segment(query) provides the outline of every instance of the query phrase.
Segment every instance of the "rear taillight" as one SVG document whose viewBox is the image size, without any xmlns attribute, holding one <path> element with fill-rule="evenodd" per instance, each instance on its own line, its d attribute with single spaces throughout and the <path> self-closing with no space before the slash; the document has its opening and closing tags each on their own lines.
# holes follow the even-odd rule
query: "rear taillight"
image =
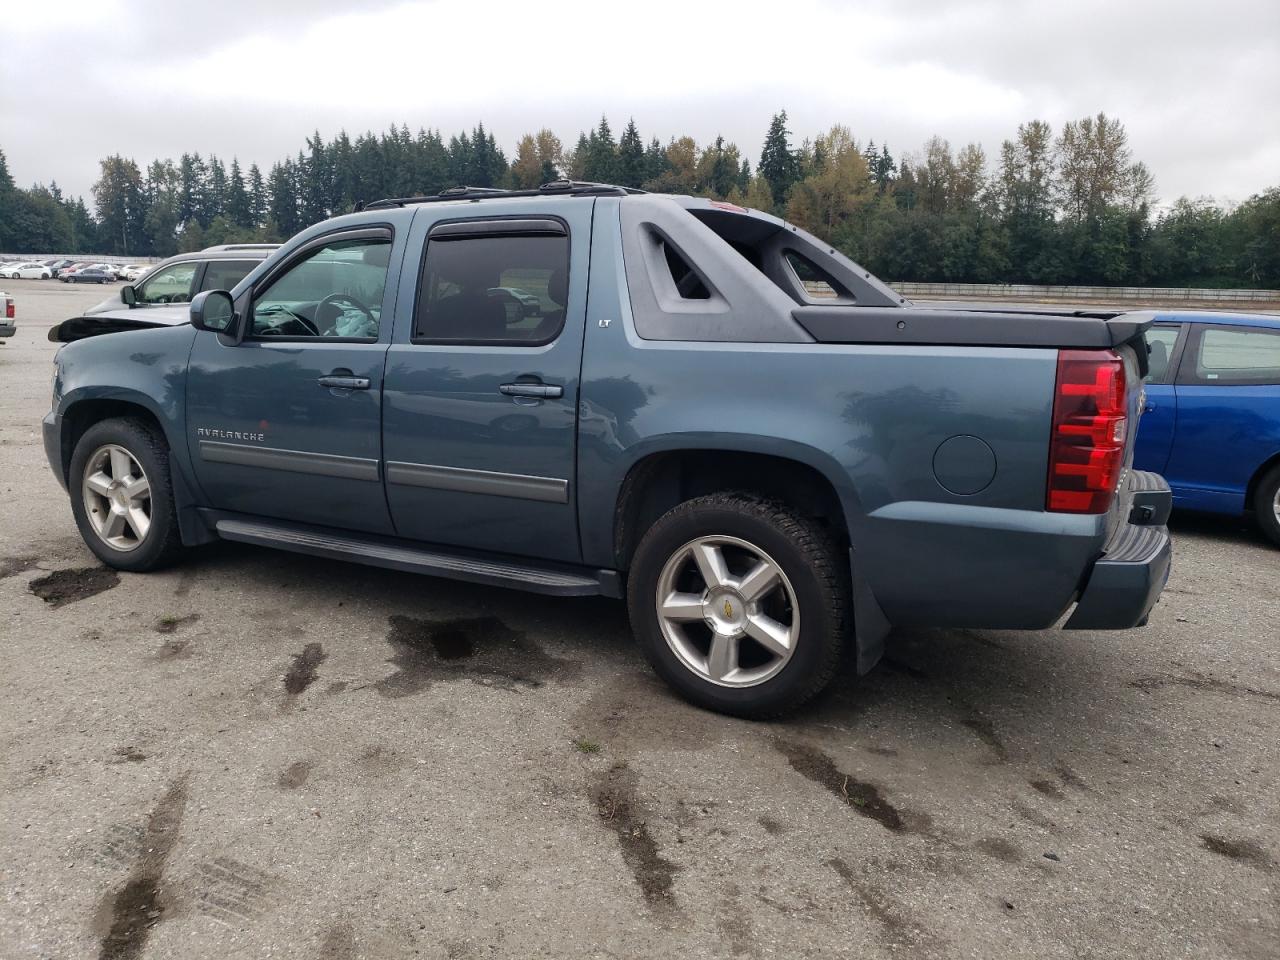
<svg viewBox="0 0 1280 960">
<path fill-rule="evenodd" d="M 1053 410 L 1046 509 L 1050 511 L 1087 514 L 1104 514 L 1110 507 L 1122 470 L 1127 433 L 1125 370 L 1121 358 L 1111 351 L 1061 350 L 1058 357 L 1056 390 Z"/>
<path fill-rule="evenodd" d="M 6 319 L 15 319 L 15 302 L 11 299 L 6 299 Z"/>
</svg>

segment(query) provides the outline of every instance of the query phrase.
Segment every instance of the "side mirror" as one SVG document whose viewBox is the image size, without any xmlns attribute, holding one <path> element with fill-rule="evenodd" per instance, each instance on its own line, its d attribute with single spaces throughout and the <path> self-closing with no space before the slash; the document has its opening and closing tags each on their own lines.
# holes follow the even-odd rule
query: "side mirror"
<svg viewBox="0 0 1280 960">
<path fill-rule="evenodd" d="M 132 284 L 128 284 L 121 288 L 120 297 L 123 303 L 130 307 L 135 306 L 137 299 L 136 292 Z"/>
<path fill-rule="evenodd" d="M 192 301 L 190 307 L 190 317 L 192 326 L 199 330 L 209 331 L 217 333 L 228 333 L 233 326 L 236 318 L 232 296 L 225 290 L 211 290 L 199 293 Z"/>
</svg>

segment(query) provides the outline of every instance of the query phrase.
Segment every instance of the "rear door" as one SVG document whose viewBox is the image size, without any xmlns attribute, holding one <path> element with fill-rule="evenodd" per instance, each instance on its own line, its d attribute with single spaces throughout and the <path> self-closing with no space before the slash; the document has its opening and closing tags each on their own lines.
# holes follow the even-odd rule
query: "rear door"
<svg viewBox="0 0 1280 960">
<path fill-rule="evenodd" d="M 1156 324 L 1144 334 L 1149 350 L 1149 372 L 1145 382 L 1146 403 L 1139 424 L 1134 460 L 1134 468 L 1163 474 L 1166 468 L 1173 442 L 1177 419 L 1177 398 L 1174 383 L 1180 357 L 1186 340 L 1186 326 L 1179 324 Z"/>
<path fill-rule="evenodd" d="M 1177 427 L 1166 473 L 1180 507 L 1239 513 L 1246 508 L 1245 493 L 1253 474 L 1268 459 L 1280 451 L 1280 329 L 1265 326 L 1193 323 L 1177 379 Z"/>
<path fill-rule="evenodd" d="M 387 534 L 393 532 L 381 481 L 381 405 L 384 367 L 403 242 L 395 244 L 390 225 L 336 231 L 321 235 L 298 247 L 237 300 L 237 309 L 245 311 L 249 328 L 242 342 L 230 344 L 211 331 L 196 334 L 187 380 L 188 440 L 198 480 L 209 505 L 223 510 L 344 529 Z"/>
<path fill-rule="evenodd" d="M 422 541 L 572 562 L 580 558 L 576 516 L 575 461 L 576 417 L 586 303 L 588 257 L 593 199 L 529 200 L 423 206 L 416 217 L 404 270 L 417 270 L 418 282 L 402 284 L 395 339 L 388 356 L 384 404 L 384 442 L 387 498 L 398 534 Z"/>
</svg>

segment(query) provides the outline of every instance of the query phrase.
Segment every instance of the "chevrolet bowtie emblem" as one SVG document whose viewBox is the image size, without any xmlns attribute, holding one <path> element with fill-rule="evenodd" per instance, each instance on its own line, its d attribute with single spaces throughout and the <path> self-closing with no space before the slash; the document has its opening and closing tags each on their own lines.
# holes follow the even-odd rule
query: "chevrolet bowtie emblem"
<svg viewBox="0 0 1280 960">
<path fill-rule="evenodd" d="M 726 599 L 724 603 L 724 614 L 726 618 L 732 618 L 733 614 L 733 609 L 730 601 Z"/>
</svg>

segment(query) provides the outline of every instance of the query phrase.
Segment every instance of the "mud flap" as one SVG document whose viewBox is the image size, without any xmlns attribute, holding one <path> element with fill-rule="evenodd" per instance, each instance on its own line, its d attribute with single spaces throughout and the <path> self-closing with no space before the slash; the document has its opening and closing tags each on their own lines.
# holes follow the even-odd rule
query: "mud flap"
<svg viewBox="0 0 1280 960">
<path fill-rule="evenodd" d="M 858 675 L 865 675 L 876 665 L 883 655 L 885 642 L 891 628 L 868 583 L 861 573 L 854 549 L 850 548 L 850 567 L 852 576 L 854 609 L 854 625 L 856 652 L 856 667 Z"/>
</svg>

